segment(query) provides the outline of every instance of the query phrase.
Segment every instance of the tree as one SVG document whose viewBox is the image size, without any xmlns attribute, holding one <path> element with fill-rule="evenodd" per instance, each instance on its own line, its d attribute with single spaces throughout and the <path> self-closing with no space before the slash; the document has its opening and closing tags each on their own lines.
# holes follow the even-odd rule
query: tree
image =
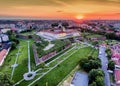
<svg viewBox="0 0 120 86">
<path fill-rule="evenodd" d="M 19 44 L 20 43 L 18 39 L 13 39 L 12 41 L 16 43 L 17 44 Z"/>
<path fill-rule="evenodd" d="M 12 46 L 13 50 L 18 43 L 19 45 L 19 41 L 16 37 L 16 34 L 12 31 L 7 31 L 7 33 L 9 37 L 10 41 L 14 42 L 13 43 Z"/>
<path fill-rule="evenodd" d="M 84 63 L 83 67 L 84 71 L 89 72 L 91 70 L 91 66 L 90 63 Z"/>
<path fill-rule="evenodd" d="M 56 27 L 60 24 L 56 23 L 51 24 L 52 27 Z"/>
<path fill-rule="evenodd" d="M 99 61 L 95 60 L 89 60 L 89 64 L 91 69 L 97 69 L 101 67 L 101 63 Z"/>
<path fill-rule="evenodd" d="M 79 66 L 83 69 L 85 68 L 83 67 L 84 65 L 88 60 L 87 58 L 83 58 L 79 61 Z"/>
<path fill-rule="evenodd" d="M 106 50 L 106 51 L 108 59 L 111 59 L 111 51 L 108 47 Z"/>
<path fill-rule="evenodd" d="M 7 33 L 9 37 L 10 40 L 12 40 L 16 39 L 16 34 L 15 33 L 11 31 L 7 31 Z"/>
<path fill-rule="evenodd" d="M 79 64 L 82 69 L 87 72 L 91 71 L 93 69 L 97 69 L 101 67 L 101 63 L 99 59 L 95 57 L 89 56 L 88 58 L 84 58 L 80 60 L 80 64 Z"/>
<path fill-rule="evenodd" d="M 89 73 L 89 82 L 90 84 L 97 79 L 95 78 L 99 76 L 101 77 L 104 77 L 104 74 L 102 70 L 98 69 L 92 69 Z"/>
<path fill-rule="evenodd" d="M 17 44 L 14 42 L 12 42 L 11 48 L 12 50 L 16 48 Z"/>
<path fill-rule="evenodd" d="M 63 25 L 62 26 L 66 27 L 65 28 L 69 26 L 70 25 L 66 22 L 65 22 L 61 24 Z"/>
<path fill-rule="evenodd" d="M 0 86 L 12 86 L 14 82 L 14 81 L 10 79 L 10 74 L 6 73 L 1 73 L 0 71 Z"/>
<path fill-rule="evenodd" d="M 115 67 L 115 62 L 111 60 L 108 62 L 108 69 L 114 71 Z"/>
<path fill-rule="evenodd" d="M 89 85 L 90 86 L 97 86 L 96 82 L 94 82 Z"/>
<path fill-rule="evenodd" d="M 92 44 L 96 46 L 100 43 L 97 41 L 93 41 Z"/>
<path fill-rule="evenodd" d="M 45 68 L 45 63 L 43 61 L 40 65 L 41 68 Z"/>
<path fill-rule="evenodd" d="M 95 81 L 96 81 L 97 86 L 104 86 L 104 78 L 105 77 L 97 76 Z"/>
<path fill-rule="evenodd" d="M 111 39 L 115 39 L 116 37 L 115 33 L 107 33 L 105 34 L 106 38 Z"/>
</svg>

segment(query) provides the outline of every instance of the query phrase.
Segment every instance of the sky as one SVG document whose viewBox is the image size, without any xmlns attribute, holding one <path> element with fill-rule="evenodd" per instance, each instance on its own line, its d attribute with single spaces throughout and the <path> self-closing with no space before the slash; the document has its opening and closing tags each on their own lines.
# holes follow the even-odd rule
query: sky
<svg viewBox="0 0 120 86">
<path fill-rule="evenodd" d="M 84 19 L 120 19 L 120 0 L 0 0 L 0 19 L 10 19 L 8 18 L 14 19 L 23 18 L 30 19 L 81 19 L 79 20 Z"/>
</svg>

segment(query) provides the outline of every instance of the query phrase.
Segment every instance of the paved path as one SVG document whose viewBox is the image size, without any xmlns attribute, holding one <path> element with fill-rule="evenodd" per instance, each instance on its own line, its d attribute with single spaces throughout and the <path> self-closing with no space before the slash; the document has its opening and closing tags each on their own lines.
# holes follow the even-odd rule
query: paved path
<svg viewBox="0 0 120 86">
<path fill-rule="evenodd" d="M 29 86 L 33 85 L 35 82 L 39 80 L 48 73 L 60 64 L 67 59 L 73 54 L 77 52 L 78 50 L 78 49 L 76 50 L 69 55 L 67 57 L 60 61 L 54 66 L 50 68 L 48 68 L 49 70 L 43 73 L 40 73 L 43 75 L 40 76 L 31 83 L 27 86 Z M 15 84 L 13 85 L 15 86 L 19 83 L 20 83 L 25 79 L 23 79 L 19 81 Z M 40 68 L 35 71 L 36 72 L 37 72 L 41 70 L 41 68 Z M 82 47 L 79 47 L 79 49 L 81 48 L 88 47 L 86 46 Z M 71 48 L 71 50 L 72 50 L 72 49 Z M 28 50 L 28 52 L 29 52 L 29 51 Z"/>
<path fill-rule="evenodd" d="M 62 60 L 57 64 L 53 67 L 48 70 L 48 71 L 44 73 L 39 77 L 36 79 L 30 84 L 27 86 L 32 86 L 33 84 L 39 80 L 48 73 L 55 68 L 60 64 L 71 56 L 79 50 L 76 50 L 73 52 L 65 58 Z M 81 48 L 83 48 L 82 46 Z"/>
<path fill-rule="evenodd" d="M 105 75 L 105 86 L 110 86 L 110 79 L 109 74 L 107 70 L 108 62 L 108 58 L 107 60 L 105 49 L 106 51 L 106 47 L 102 46 L 100 46 L 99 49 L 99 57 L 102 63 L 102 70 L 104 71 Z"/>
<path fill-rule="evenodd" d="M 69 52 L 75 48 L 76 47 L 74 47 L 70 49 L 56 58 L 45 65 L 47 66 L 61 57 Z"/>
<path fill-rule="evenodd" d="M 31 72 L 30 59 L 30 45 L 28 40 L 28 72 Z"/>
<path fill-rule="evenodd" d="M 33 81 L 33 82 L 28 85 L 28 86 L 32 86 L 33 84 L 39 80 L 48 73 L 55 68 L 60 64 L 71 56 L 75 53 L 81 48 L 88 47 L 86 46 L 82 47 L 80 47 L 80 48 L 74 51 L 69 55 L 65 58 L 57 63 L 55 66 L 51 67 L 48 71 L 44 73 L 39 77 Z"/>
<path fill-rule="evenodd" d="M 21 80 L 14 84 L 13 86 L 19 85 L 23 80 L 24 82 L 24 79 L 21 79 Z"/>
<path fill-rule="evenodd" d="M 18 48 L 18 52 L 16 54 L 16 58 L 15 63 L 11 66 L 13 67 L 11 75 L 11 80 L 12 80 L 15 68 L 16 68 L 18 64 L 17 63 L 18 58 L 20 53 L 20 45 Z"/>
</svg>

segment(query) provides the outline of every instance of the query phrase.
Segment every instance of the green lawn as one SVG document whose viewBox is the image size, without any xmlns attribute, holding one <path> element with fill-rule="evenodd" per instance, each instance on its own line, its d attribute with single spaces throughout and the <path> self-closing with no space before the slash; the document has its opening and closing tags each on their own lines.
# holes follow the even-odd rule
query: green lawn
<svg viewBox="0 0 120 86">
<path fill-rule="evenodd" d="M 101 35 L 96 34 L 92 34 L 85 37 L 89 38 L 100 37 L 104 37 Z"/>
<path fill-rule="evenodd" d="M 80 58 L 86 58 L 90 52 L 92 48 L 91 47 L 87 47 L 79 50 L 71 56 L 66 60 L 60 64 L 60 65 L 55 68 L 50 72 L 43 77 L 33 85 L 33 86 L 37 84 L 39 85 L 37 86 L 46 86 L 46 82 L 48 82 L 48 86 L 56 86 L 61 80 L 62 82 L 63 77 L 64 79 L 67 74 L 68 74 L 78 65 Z"/>
<path fill-rule="evenodd" d="M 64 50 L 52 58 L 46 61 L 45 63 L 47 63 L 53 60 L 65 52 L 74 47 L 75 46 L 72 46 L 68 48 L 69 49 Z"/>
<path fill-rule="evenodd" d="M 94 56 L 98 55 L 98 51 L 90 47 L 86 47 L 81 49 L 80 49 L 75 53 L 68 58 L 51 71 L 43 77 L 33 85 L 38 84 L 38 86 L 46 86 L 46 82 L 48 82 L 48 86 L 55 86 L 60 82 L 79 64 L 79 60 L 82 58 L 86 58 L 90 53 L 92 51 L 93 51 L 92 55 Z M 13 79 L 16 83 L 17 82 L 22 79 L 23 79 L 23 74 L 27 72 L 28 70 L 27 64 L 28 62 L 27 44 L 27 42 L 28 40 L 20 40 L 20 44 L 19 45 L 21 46 L 20 51 L 21 54 L 20 55 L 18 58 L 18 59 L 17 63 L 19 64 L 15 69 L 14 76 L 13 74 Z M 15 63 L 14 62 L 16 58 L 16 54 L 18 51 L 18 49 L 17 49 L 10 51 L 10 52 L 5 60 L 5 61 L 2 67 L 1 68 L 0 72 L 3 72 L 8 71 L 10 74 L 12 70 L 11 65 Z M 33 56 L 32 48 L 31 44 L 32 46 L 33 41 L 31 40 L 28 41 L 30 41 L 31 57 L 31 64 L 32 70 L 35 70 L 36 68 Z M 51 67 L 61 60 L 65 58 L 73 52 L 77 50 L 78 49 L 74 49 L 70 51 L 61 57 L 61 58 L 50 64 Z M 32 82 L 33 80 L 37 79 L 40 75 L 38 77 L 38 75 L 31 81 L 24 81 L 18 86 L 26 86 Z M 42 72 L 46 71 L 48 70 L 45 70 Z M 39 71 L 38 73 L 40 73 Z"/>
<path fill-rule="evenodd" d="M 89 38 L 100 37 L 104 35 L 102 35 L 91 33 L 85 32 L 81 34 L 87 37 L 85 38 Z"/>
<path fill-rule="evenodd" d="M 10 51 L 10 52 L 6 58 L 3 64 L 0 68 L 0 72 L 11 72 L 11 65 L 14 64 L 15 58 L 16 60 L 16 55 L 14 54 L 16 54 L 18 50 L 16 49 L 17 50 Z"/>
<path fill-rule="evenodd" d="M 99 50 L 98 49 L 94 49 L 93 53 L 92 54 L 93 57 L 98 57 L 98 54 Z"/>
<path fill-rule="evenodd" d="M 27 62 L 28 64 L 28 47 L 27 49 L 28 45 L 27 41 L 29 41 L 27 40 L 20 40 L 20 42 L 19 46 L 21 46 L 20 49 L 20 54 L 17 61 L 18 66 L 16 67 L 14 72 L 13 79 L 15 82 L 16 82 L 21 79 L 23 78 L 23 74 L 28 71 Z M 18 52 L 18 48 L 15 49 L 10 51 L 4 62 L 4 63 L 1 68 L 0 72 L 5 72 L 6 71 L 10 73 L 11 75 L 12 70 L 11 65 L 13 65 L 15 61 L 16 57 L 16 53 Z M 33 42 L 32 40 L 29 40 L 30 42 L 30 49 Z M 31 58 L 32 60 L 31 61 L 32 63 L 31 64 L 35 63 L 33 58 Z M 32 54 L 31 52 L 31 57 L 33 57 L 33 52 Z M 31 51 L 32 52 L 32 48 Z"/>
<path fill-rule="evenodd" d="M 20 33 L 20 35 L 28 36 L 29 35 L 34 35 L 35 31 L 34 29 L 33 31 L 29 32 Z"/>
<path fill-rule="evenodd" d="M 16 82 L 23 78 L 23 75 L 24 73 L 28 72 L 28 44 L 27 44 L 27 41 L 24 40 L 24 41 L 21 41 L 21 45 L 22 47 L 21 47 L 22 49 L 21 49 L 21 53 L 20 56 L 19 55 L 18 62 L 17 62 L 19 64 L 18 67 L 15 68 L 14 76 L 13 76 L 13 79 Z M 31 45 L 32 45 L 33 41 L 30 41 L 30 48 L 32 47 Z M 31 59 L 33 58 L 33 53 L 31 52 Z M 31 60 L 32 63 L 31 64 L 34 63 L 34 60 Z M 32 50 L 31 50 L 32 51 Z"/>
</svg>

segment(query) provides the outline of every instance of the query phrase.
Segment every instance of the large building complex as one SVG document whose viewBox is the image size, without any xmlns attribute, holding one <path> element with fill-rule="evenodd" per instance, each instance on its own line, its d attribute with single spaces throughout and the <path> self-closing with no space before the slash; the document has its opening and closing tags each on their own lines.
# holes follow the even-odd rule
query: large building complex
<svg viewBox="0 0 120 86">
<path fill-rule="evenodd" d="M 58 26 L 58 28 L 57 28 L 46 30 L 41 31 L 37 32 L 37 35 L 41 36 L 46 39 L 49 40 L 62 39 L 73 37 L 81 36 L 80 35 L 80 34 L 77 30 L 69 29 L 65 29 L 60 23 Z"/>
</svg>

